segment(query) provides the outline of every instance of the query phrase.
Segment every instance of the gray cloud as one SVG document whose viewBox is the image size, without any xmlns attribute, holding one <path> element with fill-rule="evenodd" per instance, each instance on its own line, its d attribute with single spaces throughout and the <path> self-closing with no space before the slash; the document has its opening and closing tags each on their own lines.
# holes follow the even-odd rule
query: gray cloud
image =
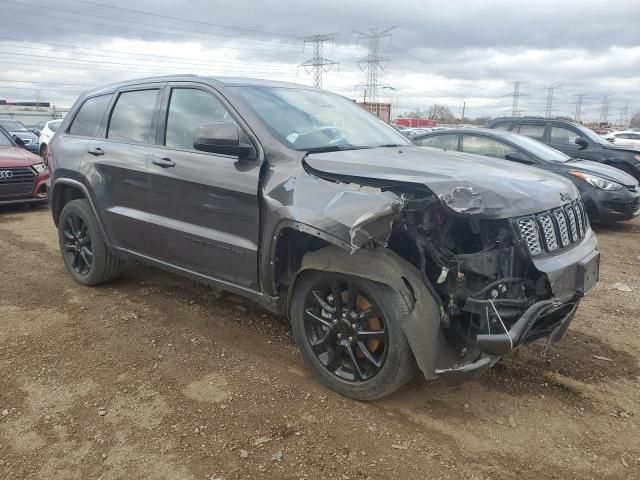
<svg viewBox="0 0 640 480">
<path fill-rule="evenodd" d="M 191 71 L 196 73 L 259 76 L 310 84 L 310 77 L 296 66 L 310 56 L 310 51 L 303 52 L 300 36 L 318 33 L 339 33 L 333 49 L 326 46 L 325 55 L 341 63 L 339 68 L 325 76 L 325 87 L 349 96 L 357 94 L 355 86 L 365 79 L 356 62 L 367 50 L 356 44 L 356 31 L 372 26 L 395 26 L 391 46 L 383 42 L 383 54 L 391 60 L 380 79 L 396 88 L 389 98 L 403 108 L 425 107 L 436 101 L 458 108 L 466 99 L 470 115 L 499 115 L 509 110 L 511 81 L 518 79 L 528 81 L 521 104 L 527 114 L 542 114 L 546 95 L 544 84 L 559 84 L 554 111 L 558 114 L 570 114 L 577 93 L 585 94 L 585 114 L 597 118 L 602 95 L 610 94 L 613 114 L 628 101 L 630 110 L 640 108 L 640 37 L 637 27 L 640 17 L 636 1 L 520 2 L 498 0 L 443 2 L 407 0 L 401 3 L 375 0 L 349 2 L 329 0 L 320 3 L 289 0 L 214 2 L 200 0 L 182 1 L 172 0 L 128 2 L 113 0 L 105 8 L 106 1 L 59 0 L 53 6 L 41 0 L 0 0 L 0 67 L 0 98 L 31 99 L 37 94 L 63 106 L 71 103 L 79 90 L 117 80 L 166 72 Z M 156 16 L 138 14 L 125 9 L 153 12 Z M 24 7 L 29 4 L 46 8 Z"/>
</svg>

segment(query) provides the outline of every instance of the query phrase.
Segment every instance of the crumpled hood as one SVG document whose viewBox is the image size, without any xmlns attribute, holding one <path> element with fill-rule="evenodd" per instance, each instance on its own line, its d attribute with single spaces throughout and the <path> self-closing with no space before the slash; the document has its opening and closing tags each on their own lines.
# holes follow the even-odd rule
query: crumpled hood
<svg viewBox="0 0 640 480">
<path fill-rule="evenodd" d="M 619 169 L 602 163 L 586 160 L 575 159 L 561 164 L 562 166 L 567 168 L 568 171 L 574 170 L 599 176 L 606 179 L 620 184 L 626 186 L 635 186 L 638 182 L 634 177 Z"/>
<path fill-rule="evenodd" d="M 457 213 L 480 215 L 487 218 L 504 218 L 521 216 L 555 208 L 577 198 L 579 194 L 574 184 L 558 175 L 535 168 L 487 157 L 416 146 L 366 149 L 310 154 L 305 157 L 305 163 L 317 174 L 325 173 L 333 177 L 343 177 L 345 181 L 357 183 L 357 179 L 380 180 L 386 183 L 408 183 L 424 185 L 440 198 L 442 203 Z"/>
<path fill-rule="evenodd" d="M 41 157 L 33 154 L 22 148 L 10 146 L 11 147 L 4 147 L 0 146 L 0 168 L 21 167 L 34 165 L 42 162 Z"/>
</svg>

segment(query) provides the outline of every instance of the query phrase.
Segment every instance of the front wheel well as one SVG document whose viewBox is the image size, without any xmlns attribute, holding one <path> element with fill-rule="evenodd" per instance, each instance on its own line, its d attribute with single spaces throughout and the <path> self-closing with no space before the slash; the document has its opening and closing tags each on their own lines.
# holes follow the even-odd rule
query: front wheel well
<svg viewBox="0 0 640 480">
<path fill-rule="evenodd" d="M 66 204 L 73 200 L 80 199 L 85 199 L 86 197 L 83 191 L 78 187 L 64 183 L 55 186 L 52 197 L 51 202 L 52 213 L 55 225 L 57 226 L 62 211 Z"/>
<path fill-rule="evenodd" d="M 278 232 L 274 254 L 274 278 L 276 290 L 280 292 L 287 292 L 294 276 L 301 266 L 304 255 L 309 252 L 316 251 L 331 244 L 318 236 L 288 227 L 286 227 Z"/>
</svg>

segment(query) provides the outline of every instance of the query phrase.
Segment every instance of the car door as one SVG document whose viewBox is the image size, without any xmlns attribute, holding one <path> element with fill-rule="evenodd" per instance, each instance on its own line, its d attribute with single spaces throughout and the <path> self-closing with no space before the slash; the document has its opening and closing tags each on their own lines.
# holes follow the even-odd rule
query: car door
<svg viewBox="0 0 640 480">
<path fill-rule="evenodd" d="M 162 85 L 154 84 L 119 90 L 112 101 L 106 123 L 100 135 L 89 142 L 87 150 L 86 162 L 83 168 L 89 176 L 99 176 L 99 179 L 91 179 L 108 236 L 114 247 L 144 255 L 153 254 L 150 238 L 149 217 L 149 158 L 155 136 L 155 129 Z"/>
<path fill-rule="evenodd" d="M 555 124 L 550 125 L 548 145 L 574 158 L 582 156 L 593 148 L 591 141 L 583 136 L 576 130 L 567 126 Z M 585 140 L 588 144 L 587 148 L 583 149 L 574 142 L 579 138 Z"/>
<path fill-rule="evenodd" d="M 152 236 L 157 257 L 172 265 L 194 272 L 248 287 L 257 288 L 258 243 L 260 226 L 258 190 L 260 163 L 256 158 L 240 160 L 234 156 L 198 151 L 193 147 L 196 127 L 221 121 L 236 122 L 246 143 L 258 144 L 247 134 L 248 129 L 224 98 L 211 88 L 198 84 L 176 83 L 168 85 L 165 91 L 156 144 L 151 155 L 150 198 L 152 217 Z"/>
</svg>

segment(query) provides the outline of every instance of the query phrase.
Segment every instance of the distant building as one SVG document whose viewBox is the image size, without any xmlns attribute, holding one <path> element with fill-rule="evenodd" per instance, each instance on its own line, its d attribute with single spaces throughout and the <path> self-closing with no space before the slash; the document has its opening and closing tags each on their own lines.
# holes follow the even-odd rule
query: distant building
<svg viewBox="0 0 640 480">
<path fill-rule="evenodd" d="M 60 109 L 48 102 L 17 102 L 0 99 L 0 118 L 8 118 L 19 121 L 29 127 L 31 127 L 40 122 L 61 118 L 68 112 L 69 108 Z"/>
<path fill-rule="evenodd" d="M 367 110 L 380 118 L 389 124 L 391 120 L 391 104 L 387 103 L 373 102 L 359 102 L 358 104 Z"/>
</svg>

